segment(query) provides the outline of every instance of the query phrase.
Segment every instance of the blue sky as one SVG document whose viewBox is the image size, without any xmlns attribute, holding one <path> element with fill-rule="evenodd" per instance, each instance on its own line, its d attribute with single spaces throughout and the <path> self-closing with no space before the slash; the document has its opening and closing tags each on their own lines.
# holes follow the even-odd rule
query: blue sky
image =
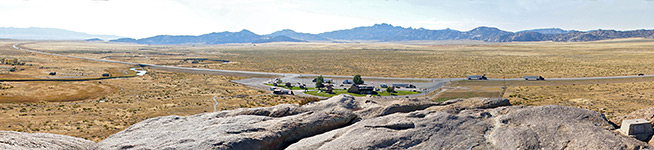
<svg viewBox="0 0 654 150">
<path fill-rule="evenodd" d="M 292 29 L 299 32 L 314 33 L 364 26 L 370 26 L 377 23 L 389 23 L 397 26 L 432 29 L 443 29 L 448 28 L 465 31 L 481 26 L 489 26 L 511 31 L 517 31 L 526 29 L 555 27 L 578 30 L 613 29 L 622 30 L 645 29 L 654 29 L 654 0 L 1 0 L 0 5 L 0 27 L 43 27 L 58 28 L 95 34 L 108 34 L 138 38 L 142 38 L 161 34 L 182 35 L 197 35 L 213 32 L 250 30 L 258 34 L 267 34 L 283 29 Z"/>
</svg>

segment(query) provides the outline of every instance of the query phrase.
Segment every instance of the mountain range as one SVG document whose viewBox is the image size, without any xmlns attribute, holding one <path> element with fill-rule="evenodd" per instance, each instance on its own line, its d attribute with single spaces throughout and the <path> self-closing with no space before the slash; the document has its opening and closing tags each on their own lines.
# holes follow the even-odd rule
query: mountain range
<svg viewBox="0 0 654 150">
<path fill-rule="evenodd" d="M 627 31 L 605 30 L 580 31 L 572 30 L 565 30 L 558 28 L 548 28 L 527 30 L 515 32 L 504 31 L 497 28 L 484 26 L 473 29 L 469 31 L 459 31 L 450 29 L 434 30 L 419 28 L 409 28 L 383 23 L 370 26 L 357 27 L 351 29 L 339 30 L 315 34 L 296 32 L 290 29 L 286 29 L 265 35 L 259 35 L 245 29 L 238 32 L 216 32 L 196 36 L 190 35 L 159 35 L 141 39 L 125 38 L 109 35 L 93 35 L 79 32 L 50 28 L 0 28 L 0 38 L 19 39 L 56 40 L 88 40 L 97 41 L 97 39 L 107 40 L 112 39 L 110 42 L 118 42 L 148 44 L 215 44 L 238 43 L 257 43 L 280 42 L 313 42 L 315 41 L 330 42 L 365 41 L 376 42 L 410 41 L 417 40 L 475 40 L 489 42 L 537 41 L 573 42 L 590 41 L 623 38 L 654 38 L 654 30 L 635 30 Z"/>
<path fill-rule="evenodd" d="M 257 43 L 280 42 L 305 42 L 305 41 L 292 38 L 283 35 L 275 36 L 264 36 L 258 35 L 248 30 L 242 30 L 238 32 L 221 32 L 205 34 L 197 36 L 181 35 L 183 36 L 173 35 L 161 35 L 140 39 L 122 38 L 110 41 L 113 42 L 125 42 L 129 43 L 150 44 L 214 44 L 237 43 Z"/>
<path fill-rule="evenodd" d="M 198 36 L 181 36 L 163 35 L 140 39 L 132 39 L 128 38 L 113 40 L 111 42 L 124 42 L 144 44 L 213 44 L 236 43 L 255 43 L 278 42 L 332 41 L 334 42 L 343 41 L 374 41 L 385 42 L 400 41 L 423 40 L 476 40 L 490 42 L 536 41 L 576 42 L 585 41 L 591 41 L 622 38 L 654 38 L 654 30 L 635 30 L 629 31 L 601 30 L 585 31 L 565 30 L 557 28 L 550 28 L 527 30 L 516 32 L 505 31 L 492 27 L 480 27 L 467 31 L 459 31 L 450 29 L 436 30 L 432 30 L 421 28 L 407 28 L 383 23 L 371 26 L 359 27 L 316 34 L 305 33 L 301 33 L 288 29 L 281 30 L 267 35 L 258 35 L 247 30 L 243 30 L 239 32 L 227 32 L 211 33 Z"/>
<path fill-rule="evenodd" d="M 51 28 L 39 28 L 35 27 L 25 28 L 0 27 L 0 38 L 12 39 L 33 40 L 74 40 L 97 39 L 108 40 L 120 38 L 119 36 L 109 35 L 96 35 L 79 32 L 61 29 Z"/>
</svg>

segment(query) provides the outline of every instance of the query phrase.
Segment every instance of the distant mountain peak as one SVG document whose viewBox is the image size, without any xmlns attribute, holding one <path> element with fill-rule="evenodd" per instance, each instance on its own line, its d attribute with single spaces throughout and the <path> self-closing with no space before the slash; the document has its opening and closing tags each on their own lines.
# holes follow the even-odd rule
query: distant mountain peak
<svg viewBox="0 0 654 150">
<path fill-rule="evenodd" d="M 374 27 L 395 27 L 393 25 L 386 23 L 380 23 L 382 24 L 376 24 L 372 26 Z"/>
<path fill-rule="evenodd" d="M 281 36 L 289 37 L 291 38 L 306 41 L 328 41 L 329 39 L 322 36 L 317 35 L 313 34 L 296 32 L 296 31 L 289 29 L 282 29 L 284 30 L 277 31 L 272 33 L 266 36 L 274 36 L 272 37 Z"/>
<path fill-rule="evenodd" d="M 481 26 L 476 28 L 475 28 L 470 31 L 470 32 L 477 31 L 503 31 L 495 27 Z"/>
<path fill-rule="evenodd" d="M 270 35 L 275 34 L 295 34 L 299 33 L 295 31 L 290 29 L 284 29 L 282 30 L 271 33 L 273 34 Z"/>
<path fill-rule="evenodd" d="M 252 34 L 256 34 L 246 29 L 244 29 L 236 33 L 241 33 Z"/>
<path fill-rule="evenodd" d="M 560 28 L 542 28 L 540 29 L 534 29 L 519 31 L 516 33 L 531 32 L 535 32 L 543 34 L 566 34 L 572 32 L 574 32 L 574 30 L 564 30 Z"/>
<path fill-rule="evenodd" d="M 180 35 L 174 36 L 176 35 L 155 36 L 147 38 L 139 39 L 134 39 L 124 38 L 116 40 L 112 40 L 111 42 L 123 42 L 145 44 L 214 44 L 237 43 L 256 43 L 279 42 L 305 42 L 302 40 L 295 39 L 285 36 L 262 36 L 245 29 L 238 32 L 214 32 L 197 36 Z"/>
</svg>

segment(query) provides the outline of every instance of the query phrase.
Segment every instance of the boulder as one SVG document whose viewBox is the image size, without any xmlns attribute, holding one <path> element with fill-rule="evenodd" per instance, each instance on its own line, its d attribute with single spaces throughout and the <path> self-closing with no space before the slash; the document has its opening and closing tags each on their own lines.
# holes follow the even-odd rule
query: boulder
<svg viewBox="0 0 654 150">
<path fill-rule="evenodd" d="M 85 150 L 93 150 L 97 148 L 97 146 L 95 142 L 79 138 L 69 136 L 52 134 L 44 133 L 29 133 L 9 131 L 0 131 L 0 149 L 5 150 L 24 150 L 28 149 L 33 150 L 55 150 L 59 149 L 62 150 L 66 149 Z"/>
<path fill-rule="evenodd" d="M 537 106 L 533 107 L 513 106 L 489 109 L 464 109 L 454 113 L 444 111 L 428 110 L 422 110 L 406 113 L 397 113 L 363 120 L 346 127 L 303 139 L 291 145 L 286 149 L 639 149 L 650 147 L 645 143 L 611 131 L 612 127 L 608 121 L 599 113 L 588 110 L 578 108 L 558 106 Z"/>
<path fill-rule="evenodd" d="M 399 113 L 363 120 L 350 126 L 307 138 L 301 140 L 289 146 L 287 149 L 292 150 L 319 149 L 408 149 L 495 149 L 484 136 L 493 125 L 492 121 L 488 119 L 477 119 L 472 117 L 455 115 L 444 112 L 422 110 L 409 113 Z"/>
<path fill-rule="evenodd" d="M 512 107 L 495 109 L 496 112 L 502 112 L 505 114 L 495 113 L 494 117 L 495 126 L 489 137 L 491 142 L 497 147 L 504 149 L 634 149 L 649 148 L 647 144 L 630 137 L 625 136 L 613 131 L 614 127 L 606 120 L 601 113 L 579 108 L 550 105 L 548 106 L 524 107 Z"/>
<path fill-rule="evenodd" d="M 306 105 L 301 107 L 296 105 L 280 105 L 273 107 L 261 108 L 241 109 L 188 116 L 170 116 L 151 118 L 133 125 L 122 131 L 113 135 L 98 143 L 101 149 L 281 149 L 303 138 L 325 132 L 348 125 L 357 116 L 352 113 L 352 109 L 357 108 L 357 104 L 352 96 L 340 95 L 327 100 Z"/>
</svg>

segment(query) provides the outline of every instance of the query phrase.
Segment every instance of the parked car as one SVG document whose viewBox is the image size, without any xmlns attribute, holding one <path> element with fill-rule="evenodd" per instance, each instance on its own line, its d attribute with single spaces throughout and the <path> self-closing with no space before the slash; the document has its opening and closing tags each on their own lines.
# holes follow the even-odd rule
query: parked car
<svg viewBox="0 0 654 150">
<path fill-rule="evenodd" d="M 416 88 L 416 86 L 412 84 L 393 84 L 391 85 L 395 88 L 399 88 L 397 89 L 402 88 Z"/>
<path fill-rule="evenodd" d="M 332 79 L 324 78 L 323 79 L 323 83 L 326 83 L 334 81 Z M 317 78 L 315 78 L 311 81 L 313 82 L 316 82 Z"/>
<path fill-rule="evenodd" d="M 639 76 L 643 76 L 645 75 L 641 73 L 639 74 L 637 75 Z"/>
<path fill-rule="evenodd" d="M 341 83 L 344 84 L 353 84 L 353 80 L 349 79 L 345 80 Z"/>
</svg>

